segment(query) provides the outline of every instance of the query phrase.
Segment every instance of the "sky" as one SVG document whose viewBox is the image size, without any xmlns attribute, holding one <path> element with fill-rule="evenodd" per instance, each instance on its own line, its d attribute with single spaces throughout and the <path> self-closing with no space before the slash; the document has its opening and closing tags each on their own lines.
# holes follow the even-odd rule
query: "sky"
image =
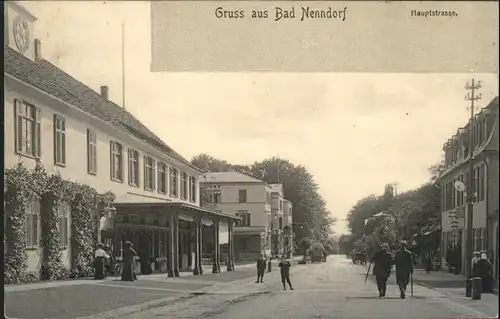
<svg viewBox="0 0 500 319">
<path fill-rule="evenodd" d="M 248 164 L 274 156 L 288 159 L 297 165 L 304 165 L 314 176 L 329 210 L 338 221 L 333 229 L 339 234 L 347 232 L 345 217 L 352 206 L 360 199 L 371 194 L 381 194 L 386 183 L 398 182 L 398 192 L 418 187 L 430 179 L 426 168 L 440 161 L 442 146 L 468 119 L 468 106 L 464 99 L 464 84 L 473 77 L 484 82 L 479 107 L 486 106 L 498 93 L 498 76 L 494 74 L 469 74 L 299 73 L 151 73 L 149 69 L 151 60 L 151 40 L 149 2 L 82 2 L 22 1 L 22 5 L 38 18 L 34 35 L 42 41 L 42 56 L 98 92 L 101 85 L 109 86 L 110 99 L 122 106 L 121 47 L 122 22 L 125 26 L 125 108 L 145 124 L 171 147 L 188 159 L 200 153 L 206 153 L 235 164 Z"/>
</svg>

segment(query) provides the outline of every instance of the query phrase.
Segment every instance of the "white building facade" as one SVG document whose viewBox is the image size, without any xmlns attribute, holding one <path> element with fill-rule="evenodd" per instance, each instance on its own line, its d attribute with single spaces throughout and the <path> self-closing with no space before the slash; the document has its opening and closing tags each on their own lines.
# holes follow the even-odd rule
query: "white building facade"
<svg viewBox="0 0 500 319">
<path fill-rule="evenodd" d="M 271 223 L 271 187 L 265 182 L 244 174 L 237 172 L 212 172 L 206 174 L 206 178 L 200 180 L 211 191 L 213 204 L 216 210 L 233 213 L 242 219 L 234 227 L 234 253 L 236 261 L 255 260 L 260 254 L 271 255 L 270 235 Z"/>
<path fill-rule="evenodd" d="M 153 236 L 152 244 L 141 246 L 157 258 L 167 258 L 168 252 L 167 245 L 170 227 L 175 228 L 179 220 L 194 221 L 189 212 L 200 209 L 199 182 L 202 172 L 174 151 L 131 114 L 108 99 L 108 87 L 103 86 L 99 93 L 81 83 L 42 57 L 40 42 L 32 38 L 35 18 L 21 6 L 13 2 L 6 2 L 4 14 L 5 28 L 4 114 L 5 120 L 5 167 L 9 168 L 20 162 L 33 169 L 37 157 L 48 172 L 58 172 L 66 179 L 89 185 L 100 192 L 112 191 L 116 196 L 117 218 L 118 224 L 133 224 L 134 219 L 139 223 L 156 227 L 153 233 L 138 239 L 138 230 L 131 226 L 132 234 L 122 235 L 136 242 L 147 242 L 149 237 Z M 40 217 L 38 223 L 31 225 L 27 232 L 28 266 L 32 271 L 40 268 Z M 60 211 L 66 220 L 63 242 L 71 241 L 71 211 Z M 175 215 L 150 215 L 142 209 L 148 205 L 156 205 L 159 211 L 169 211 Z M 70 246 L 64 253 L 66 266 L 70 267 Z M 232 221 L 231 216 L 220 214 L 221 222 Z M 171 257 L 173 263 L 181 263 L 182 257 Z M 40 214 L 35 203 L 31 215 Z M 179 266 L 171 264 L 171 271 L 178 270 Z M 201 210 L 206 216 L 216 215 Z M 169 223 L 171 216 L 175 222 Z"/>
</svg>

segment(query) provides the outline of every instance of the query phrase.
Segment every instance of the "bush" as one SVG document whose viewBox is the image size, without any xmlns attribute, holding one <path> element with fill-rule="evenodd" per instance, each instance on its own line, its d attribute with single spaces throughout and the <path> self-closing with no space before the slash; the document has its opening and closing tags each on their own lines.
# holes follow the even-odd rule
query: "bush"
<svg viewBox="0 0 500 319">
<path fill-rule="evenodd" d="M 110 206 L 114 200 L 114 195 L 110 193 L 100 194 L 94 189 L 88 186 L 65 180 L 58 173 L 49 175 L 38 160 L 35 169 L 30 171 L 20 162 L 13 168 L 5 170 L 5 215 L 7 219 L 6 235 L 8 250 L 5 259 L 4 284 L 27 283 L 41 279 L 48 280 L 57 280 L 71 277 L 75 278 L 87 276 L 93 272 L 93 257 L 94 235 L 97 230 L 95 220 L 103 214 L 106 208 Z M 36 200 L 40 201 L 40 213 L 42 229 L 40 245 L 43 249 L 42 263 L 40 274 L 27 272 L 26 235 L 25 231 L 26 213 L 31 202 Z M 71 222 L 72 239 L 71 243 L 72 261 L 72 269 L 68 272 L 64 267 L 62 261 L 60 232 L 58 227 L 59 207 L 64 201 L 71 206 Z"/>
</svg>

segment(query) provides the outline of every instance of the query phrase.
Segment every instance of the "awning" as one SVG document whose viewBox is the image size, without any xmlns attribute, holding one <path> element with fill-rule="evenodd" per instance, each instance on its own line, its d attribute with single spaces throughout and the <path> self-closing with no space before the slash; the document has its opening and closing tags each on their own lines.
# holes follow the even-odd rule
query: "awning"
<svg viewBox="0 0 500 319">
<path fill-rule="evenodd" d="M 181 202 L 143 202 L 127 203 L 119 202 L 117 203 L 113 203 L 113 206 L 118 209 L 121 208 L 144 209 L 164 209 L 170 211 L 191 213 L 196 216 L 204 218 L 202 220 L 203 224 L 209 223 L 208 219 L 202 217 L 218 217 L 224 219 L 236 221 L 241 220 L 241 218 L 233 214 L 221 211 L 216 211 L 212 209 L 198 206 Z M 185 216 L 187 218 L 192 217 L 193 216 Z"/>
</svg>

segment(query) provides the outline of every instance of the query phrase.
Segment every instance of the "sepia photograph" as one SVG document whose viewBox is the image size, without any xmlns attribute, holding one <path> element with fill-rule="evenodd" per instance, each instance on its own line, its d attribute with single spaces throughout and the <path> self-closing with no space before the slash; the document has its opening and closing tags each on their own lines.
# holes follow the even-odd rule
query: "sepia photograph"
<svg viewBox="0 0 500 319">
<path fill-rule="evenodd" d="M 368 319 L 498 318 L 500 249 L 499 226 L 499 4 L 495 1 L 240 1 L 236 0 L 74 1 L 4 1 L 4 317 L 22 319 L 200 319 Z"/>
</svg>

